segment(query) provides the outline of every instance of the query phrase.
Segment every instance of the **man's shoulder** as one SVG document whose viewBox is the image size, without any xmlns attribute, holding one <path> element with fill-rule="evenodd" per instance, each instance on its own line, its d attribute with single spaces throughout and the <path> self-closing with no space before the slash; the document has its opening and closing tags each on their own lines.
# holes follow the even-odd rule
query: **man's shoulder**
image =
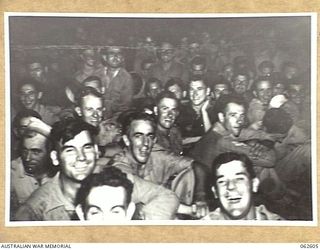
<svg viewBox="0 0 320 250">
<path fill-rule="evenodd" d="M 282 217 L 277 214 L 273 213 L 268 210 L 267 209 L 264 205 L 260 205 L 256 207 L 255 206 L 256 212 L 256 220 L 285 220 Z"/>
<path fill-rule="evenodd" d="M 15 172 L 17 171 L 23 166 L 22 159 L 23 158 L 19 157 L 11 161 L 11 171 Z"/>
</svg>

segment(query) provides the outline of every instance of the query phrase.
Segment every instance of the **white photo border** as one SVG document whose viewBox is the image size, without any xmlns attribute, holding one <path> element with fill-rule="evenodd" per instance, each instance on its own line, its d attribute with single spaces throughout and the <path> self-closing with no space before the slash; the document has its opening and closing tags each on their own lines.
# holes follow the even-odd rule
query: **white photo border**
<svg viewBox="0 0 320 250">
<path fill-rule="evenodd" d="M 300 226 L 305 227 L 310 226 L 314 227 L 318 225 L 317 177 L 317 13 L 309 12 L 287 13 L 244 13 L 238 14 L 234 13 L 226 14 L 179 13 L 175 14 L 159 13 L 70 13 L 12 12 L 4 12 L 4 37 L 5 59 L 5 227 L 12 227 L 39 226 L 96 226 L 119 225 L 123 226 L 148 225 L 168 225 L 172 226 L 179 225 L 186 225 L 207 226 L 211 225 L 236 226 Z M 142 221 L 132 221 L 124 223 L 97 224 L 86 221 L 60 221 L 22 222 L 10 221 L 10 150 L 11 146 L 10 137 L 10 131 L 11 127 L 10 120 L 10 107 L 11 103 L 10 94 L 10 52 L 9 17 L 92 17 L 113 18 L 111 17 L 124 18 L 181 18 L 211 18 L 209 19 L 222 18 L 268 17 L 311 17 L 311 53 L 310 57 L 311 73 L 311 125 L 312 167 L 312 201 L 313 221 L 212 221 L 194 220 Z"/>
</svg>

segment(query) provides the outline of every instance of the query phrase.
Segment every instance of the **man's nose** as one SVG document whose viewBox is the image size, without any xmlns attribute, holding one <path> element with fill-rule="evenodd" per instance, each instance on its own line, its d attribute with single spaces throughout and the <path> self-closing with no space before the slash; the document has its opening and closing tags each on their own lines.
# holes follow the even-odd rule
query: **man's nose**
<svg viewBox="0 0 320 250">
<path fill-rule="evenodd" d="M 82 149 L 80 150 L 78 150 L 77 155 L 77 160 L 82 161 L 86 160 L 86 156 L 83 151 Z"/>
<path fill-rule="evenodd" d="M 31 158 L 31 152 L 27 152 L 26 155 L 25 159 L 27 162 L 31 160 L 32 156 Z"/>
<path fill-rule="evenodd" d="M 148 146 L 149 144 L 149 138 L 147 136 L 143 136 L 143 142 L 142 142 L 144 146 Z"/>
<path fill-rule="evenodd" d="M 234 181 L 233 180 L 229 180 L 227 183 L 227 189 L 229 190 L 233 190 L 235 187 Z"/>
<path fill-rule="evenodd" d="M 99 118 L 99 112 L 96 110 L 94 110 L 93 115 L 93 117 L 97 118 L 98 116 Z"/>
</svg>

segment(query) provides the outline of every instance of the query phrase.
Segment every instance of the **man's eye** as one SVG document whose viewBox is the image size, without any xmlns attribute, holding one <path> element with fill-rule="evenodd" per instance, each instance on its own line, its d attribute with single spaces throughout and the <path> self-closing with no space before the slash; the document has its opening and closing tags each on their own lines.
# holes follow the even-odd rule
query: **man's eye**
<svg viewBox="0 0 320 250">
<path fill-rule="evenodd" d="M 149 138 L 153 140 L 155 137 L 156 136 L 152 134 L 148 136 Z"/>
<path fill-rule="evenodd" d="M 75 152 L 75 149 L 73 148 L 69 148 L 65 149 L 66 154 L 67 153 L 71 153 Z"/>
<path fill-rule="evenodd" d="M 87 145 L 86 146 L 85 144 L 84 149 L 89 150 L 93 149 L 95 147 L 93 145 L 89 144 Z"/>
<path fill-rule="evenodd" d="M 221 185 L 225 185 L 226 183 L 226 181 L 224 180 L 219 180 L 218 179 L 217 184 Z"/>
</svg>

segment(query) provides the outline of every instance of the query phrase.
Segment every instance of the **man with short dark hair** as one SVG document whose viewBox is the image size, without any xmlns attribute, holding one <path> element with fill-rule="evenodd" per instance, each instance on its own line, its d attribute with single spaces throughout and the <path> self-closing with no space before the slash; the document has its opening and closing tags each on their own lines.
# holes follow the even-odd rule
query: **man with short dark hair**
<svg viewBox="0 0 320 250">
<path fill-rule="evenodd" d="M 123 132 L 124 130 L 123 140 L 126 146 L 123 152 L 116 155 L 110 163 L 112 165 L 118 167 L 125 172 L 134 174 L 144 179 L 163 186 L 170 187 L 170 179 L 173 175 L 188 171 L 194 175 L 195 180 L 185 183 L 187 188 L 178 194 L 182 203 L 190 205 L 193 201 L 205 201 L 206 197 L 205 191 L 206 179 L 205 181 L 206 175 L 202 165 L 190 158 L 176 155 L 167 151 L 160 147 L 154 148 L 154 144 L 156 143 L 156 132 L 157 126 L 155 120 L 152 116 L 145 113 L 137 112 L 133 112 L 127 116 L 123 123 Z"/>
<path fill-rule="evenodd" d="M 27 109 L 31 109 L 39 113 L 45 123 L 51 125 L 55 122 L 59 120 L 58 114 L 61 110 L 61 108 L 57 106 L 49 106 L 40 103 L 43 98 L 43 91 L 39 82 L 31 78 L 25 78 L 19 83 L 17 91 L 18 91 L 18 96 L 21 106 L 21 110 Z"/>
<path fill-rule="evenodd" d="M 26 131 L 22 134 L 20 151 L 21 149 L 21 156 L 11 161 L 11 200 L 11 216 L 13 215 L 17 208 L 27 200 L 34 191 L 52 178 L 55 173 L 50 165 L 48 139 L 47 136 L 38 132 L 26 128 Z"/>
<path fill-rule="evenodd" d="M 253 87 L 253 91 L 254 97 L 249 104 L 247 115 L 250 125 L 255 129 L 261 129 L 262 120 L 265 113 L 269 106 L 270 101 L 272 97 L 273 89 L 272 83 L 271 80 L 265 77 L 262 77 L 257 79 L 254 83 Z"/>
<path fill-rule="evenodd" d="M 211 120 L 209 116 L 210 111 L 210 98 L 209 98 L 211 90 L 204 80 L 198 77 L 195 77 L 188 83 L 189 103 L 182 105 L 181 104 L 180 115 L 178 118 L 178 124 L 181 130 L 183 137 L 197 137 L 202 136 L 205 132 L 209 130 L 211 126 Z"/>
<path fill-rule="evenodd" d="M 133 190 L 133 184 L 127 177 L 127 175 L 120 170 L 114 167 L 104 168 L 102 172 L 93 174 L 91 175 L 83 181 L 77 195 L 77 204 L 76 211 L 80 220 L 86 220 L 98 222 L 108 222 L 126 220 L 131 220 L 133 214 L 135 210 L 135 204 L 133 203 L 131 198 Z"/>
<path fill-rule="evenodd" d="M 181 78 L 185 83 L 187 81 L 188 73 L 183 64 L 180 63 L 175 61 L 175 48 L 171 43 L 167 42 L 163 42 L 160 46 L 159 51 L 158 49 L 159 57 L 159 62 L 155 63 L 152 67 L 150 72 L 150 76 L 158 79 L 162 82 L 163 86 L 170 78 L 175 77 Z"/>
<path fill-rule="evenodd" d="M 211 180 L 212 190 L 215 196 L 219 201 L 219 207 L 214 211 L 210 213 L 202 219 L 209 220 L 281 220 L 281 217 L 276 214 L 269 212 L 264 205 L 255 206 L 253 198 L 253 194 L 258 191 L 259 180 L 256 176 L 251 160 L 246 155 L 230 152 L 226 152 L 217 156 L 213 163 L 211 172 L 212 174 Z"/>
<path fill-rule="evenodd" d="M 125 59 L 122 48 L 118 46 L 111 46 L 107 48 L 100 51 L 101 59 L 103 66 L 93 74 L 100 77 L 102 81 L 105 90 L 104 95 L 104 106 L 106 109 L 106 118 L 108 119 L 130 108 L 133 96 L 133 81 L 131 76 L 126 70 L 123 65 Z"/>
<path fill-rule="evenodd" d="M 15 217 L 15 220 L 23 221 L 64 220 L 70 220 L 77 219 L 75 208 L 77 204 L 77 195 L 82 182 L 91 174 L 96 170 L 96 162 L 98 158 L 98 151 L 97 146 L 94 142 L 94 138 L 97 133 L 97 129 L 91 125 L 80 120 L 70 119 L 54 124 L 50 135 L 54 148 L 50 154 L 53 165 L 59 167 L 59 172 L 52 180 L 48 182 L 31 195 L 29 199 L 20 207 Z M 172 192 L 154 184 L 143 180 L 134 175 L 128 176 L 134 185 L 134 189 L 132 197 L 133 202 L 137 203 L 141 202 L 145 204 L 143 211 L 145 219 L 173 219 L 179 204 L 176 196 Z"/>
<path fill-rule="evenodd" d="M 183 151 L 182 146 L 182 138 L 180 130 L 175 123 L 177 118 L 179 114 L 179 102 L 176 98 L 174 94 L 170 92 L 163 92 L 157 97 L 156 106 L 154 109 L 154 112 L 157 118 L 157 131 L 156 129 L 157 144 L 158 144 L 168 151 L 176 154 L 177 155 L 181 155 Z"/>
<path fill-rule="evenodd" d="M 47 70 L 46 66 L 41 58 L 32 57 L 28 59 L 27 65 L 27 69 L 30 77 L 39 82 L 42 90 L 43 96 L 42 102 L 46 105 L 49 105 L 63 107 L 66 105 L 67 101 L 65 98 L 64 90 L 66 86 L 66 80 L 59 75 L 56 74 Z"/>
<path fill-rule="evenodd" d="M 207 133 L 197 142 L 192 150 L 190 156 L 206 165 L 209 169 L 214 159 L 221 153 L 232 151 L 232 152 L 243 153 L 247 155 L 251 159 L 254 164 L 257 175 L 260 179 L 260 173 L 266 168 L 273 168 L 275 161 L 275 152 L 262 144 L 266 141 L 275 140 L 262 131 L 257 131 L 252 129 L 244 128 L 246 116 L 246 103 L 243 98 L 237 95 L 224 95 L 216 102 L 217 119 L 218 121 L 213 125 L 211 130 Z"/>
</svg>

